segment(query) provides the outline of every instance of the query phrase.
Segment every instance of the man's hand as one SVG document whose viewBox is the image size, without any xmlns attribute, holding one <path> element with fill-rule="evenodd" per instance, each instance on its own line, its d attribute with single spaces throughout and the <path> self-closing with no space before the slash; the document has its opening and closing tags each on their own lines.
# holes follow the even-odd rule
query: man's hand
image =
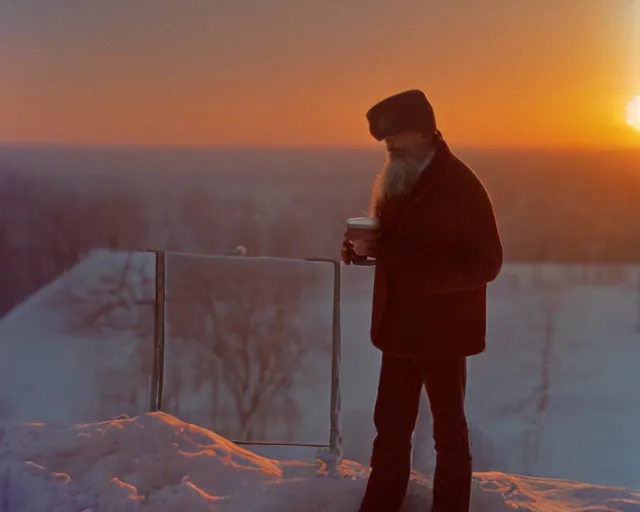
<svg viewBox="0 0 640 512">
<path fill-rule="evenodd" d="M 378 239 L 371 239 L 369 240 L 360 240 L 354 241 L 353 246 L 353 251 L 357 256 L 362 257 L 368 257 L 375 258 L 377 253 L 378 245 Z"/>
<path fill-rule="evenodd" d="M 343 262 L 347 265 L 349 265 L 353 262 L 356 257 L 354 250 L 353 245 L 349 239 L 347 238 L 345 233 L 341 249 L 341 258 Z"/>
<path fill-rule="evenodd" d="M 341 249 L 341 259 L 347 266 L 355 262 L 366 260 L 368 257 L 375 258 L 377 253 L 378 245 L 378 241 L 377 237 L 369 240 L 360 240 L 352 241 L 345 233 Z"/>
</svg>

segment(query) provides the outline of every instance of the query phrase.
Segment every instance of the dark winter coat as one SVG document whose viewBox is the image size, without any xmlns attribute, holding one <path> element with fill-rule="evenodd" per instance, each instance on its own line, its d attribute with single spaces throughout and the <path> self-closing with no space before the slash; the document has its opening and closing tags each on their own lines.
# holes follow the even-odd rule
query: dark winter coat
<svg viewBox="0 0 640 512">
<path fill-rule="evenodd" d="M 384 203 L 379 214 L 381 237 L 376 263 L 371 330 L 372 343 L 385 353 L 435 359 L 462 357 L 481 353 L 486 348 L 486 285 L 497 277 L 502 265 L 503 251 L 491 201 L 482 183 L 468 166 L 454 156 L 444 141 L 439 141 L 437 151 L 430 165 L 426 168 L 409 196 L 394 198 Z"/>
</svg>

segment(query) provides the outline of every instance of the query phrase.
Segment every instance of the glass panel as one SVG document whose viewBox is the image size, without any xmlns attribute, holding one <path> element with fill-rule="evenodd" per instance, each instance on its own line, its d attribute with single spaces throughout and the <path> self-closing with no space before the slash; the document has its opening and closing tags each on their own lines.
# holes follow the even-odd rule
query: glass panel
<svg viewBox="0 0 640 512">
<path fill-rule="evenodd" d="M 165 410 L 185 420 L 213 429 L 227 437 L 236 440 L 327 444 L 329 436 L 332 320 L 333 268 L 331 264 L 279 259 L 256 258 L 203 257 L 169 253 L 167 257 L 167 330 L 164 398 Z"/>
</svg>

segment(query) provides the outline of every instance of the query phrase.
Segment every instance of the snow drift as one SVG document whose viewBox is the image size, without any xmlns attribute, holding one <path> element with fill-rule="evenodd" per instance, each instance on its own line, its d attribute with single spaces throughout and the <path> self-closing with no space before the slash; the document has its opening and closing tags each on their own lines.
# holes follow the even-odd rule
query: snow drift
<svg viewBox="0 0 640 512">
<path fill-rule="evenodd" d="M 112 421 L 68 426 L 38 423 L 5 422 L 0 427 L 0 512 L 87 512 L 170 511 L 263 512 L 293 510 L 345 512 L 356 510 L 366 482 L 367 469 L 359 464 L 344 461 L 331 473 L 322 461 L 309 462 L 276 460 L 262 457 L 235 445 L 221 436 L 163 413 L 150 413 L 134 418 L 120 418 Z M 509 510 L 547 511 L 640 511 L 640 493 L 571 482 L 518 477 L 497 473 L 476 474 L 474 487 L 473 510 L 497 512 Z M 425 510 L 429 499 L 429 480 L 415 473 L 403 511 Z"/>
</svg>

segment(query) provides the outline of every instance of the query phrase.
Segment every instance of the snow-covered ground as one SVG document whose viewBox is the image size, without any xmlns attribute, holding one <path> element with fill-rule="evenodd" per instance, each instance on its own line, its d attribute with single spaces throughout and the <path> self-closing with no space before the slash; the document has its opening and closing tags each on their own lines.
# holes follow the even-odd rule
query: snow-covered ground
<svg viewBox="0 0 640 512">
<path fill-rule="evenodd" d="M 123 256 L 101 252 L 89 256 L 85 261 L 42 289 L 0 320 L 0 350 L 4 356 L 0 359 L 0 418 L 14 418 L 29 421 L 49 421 L 71 423 L 110 418 L 133 409 L 141 412 L 147 410 L 150 402 L 150 388 L 148 372 L 153 355 L 153 347 L 134 331 L 100 331 L 95 328 L 85 329 L 81 322 L 83 315 L 74 314 L 91 301 L 94 290 L 102 290 L 114 284 L 103 282 L 105 271 L 123 261 Z M 136 254 L 135 259 L 140 268 L 148 269 L 153 260 L 146 254 Z M 112 299 L 106 294 L 100 297 L 101 304 Z M 132 288 L 140 288 L 138 282 Z"/>
<path fill-rule="evenodd" d="M 476 476 L 487 488 L 502 489 L 510 499 L 544 503 L 544 507 L 529 510 L 635 510 L 638 501 L 605 506 L 606 497 L 631 496 L 601 485 L 640 489 L 640 412 L 637 395 L 637 362 L 640 358 L 639 273 L 637 268 L 574 267 L 507 265 L 497 282 L 490 287 L 488 352 L 470 360 L 468 412 L 471 425 L 476 471 L 501 471 Z M 149 410 L 153 320 L 151 306 L 153 258 L 140 253 L 131 261 L 122 253 L 96 252 L 0 320 L 0 418 L 67 425 L 107 420 L 123 413 L 140 416 Z M 291 376 L 289 402 L 273 398 L 273 407 L 258 411 L 259 424 L 268 426 L 254 435 L 278 441 L 322 443 L 328 440 L 329 414 L 331 287 L 331 265 L 304 263 L 320 282 L 304 287 L 297 302 L 296 337 L 313 340 L 313 349 L 303 357 Z M 371 419 L 380 357 L 368 340 L 372 269 L 349 268 L 344 271 L 342 314 L 342 428 L 344 457 L 366 465 L 374 433 Z M 176 315 L 186 314 L 169 306 L 166 355 L 165 410 L 178 418 L 213 430 L 230 439 L 242 439 L 243 434 L 227 392 L 215 398 L 212 392 L 223 376 L 210 360 L 210 337 L 204 336 L 202 343 L 186 344 L 175 335 Z M 429 476 L 433 466 L 428 408 L 424 406 L 416 437 L 415 468 Z M 283 269 L 289 261 L 238 259 L 236 265 L 259 265 L 286 290 L 288 281 Z M 78 429 L 33 425 L 9 428 L 18 435 L 25 435 L 64 436 Z M 309 450 L 260 449 L 261 455 L 309 460 Z M 107 317 L 85 326 L 100 300 L 114 301 L 116 305 Z M 211 267 L 223 267 L 208 278 L 233 278 L 232 259 L 211 259 Z M 338 492 L 358 496 L 362 484 L 356 479 Z M 141 416 L 141 424 L 172 423 L 166 416 Z M 592 485 L 510 476 L 506 473 L 588 482 Z M 169 292 L 179 265 L 169 259 Z M 117 287 L 125 261 L 129 265 L 125 280 L 132 286 Z M 257 273 L 250 290 L 259 300 L 261 279 Z M 195 268 L 195 262 L 186 260 L 183 271 Z M 317 468 L 301 466 L 314 475 Z M 255 329 L 262 324 L 254 313 Z M 119 431 L 118 422 L 106 429 Z M 234 288 L 240 296 L 248 289 Z M 72 475 L 75 486 L 81 477 Z"/>
<path fill-rule="evenodd" d="M 259 512 L 304 511 L 351 512 L 356 509 L 366 481 L 366 468 L 345 460 L 334 472 L 319 460 L 308 462 L 267 459 L 241 448 L 215 433 L 162 413 L 148 413 L 139 417 L 118 419 L 105 422 L 67 426 L 37 423 L 23 424 L 12 422 L 0 423 L 0 512 L 117 512 L 140 511 L 175 512 Z M 496 472 L 475 474 L 472 511 L 497 512 L 512 510 L 551 512 L 588 511 L 627 512 L 640 510 L 640 495 L 620 488 L 609 488 L 572 482 L 512 476 Z M 422 511 L 428 509 L 430 481 L 419 475 L 414 475 L 403 511 Z"/>
<path fill-rule="evenodd" d="M 638 268 L 628 267 L 613 268 L 506 265 L 498 280 L 489 288 L 488 351 L 469 360 L 468 414 L 475 438 L 475 463 L 477 468 L 538 476 L 574 479 L 608 485 L 622 485 L 640 489 L 640 413 L 637 384 L 640 355 L 640 293 Z M 346 456 L 366 463 L 374 433 L 370 418 L 375 396 L 379 354 L 367 349 L 371 283 L 366 271 L 351 269 L 345 273 L 345 297 L 343 327 L 343 428 Z M 416 468 L 428 473 L 433 468 L 428 407 L 424 407 L 425 443 L 418 448 Z"/>
</svg>

